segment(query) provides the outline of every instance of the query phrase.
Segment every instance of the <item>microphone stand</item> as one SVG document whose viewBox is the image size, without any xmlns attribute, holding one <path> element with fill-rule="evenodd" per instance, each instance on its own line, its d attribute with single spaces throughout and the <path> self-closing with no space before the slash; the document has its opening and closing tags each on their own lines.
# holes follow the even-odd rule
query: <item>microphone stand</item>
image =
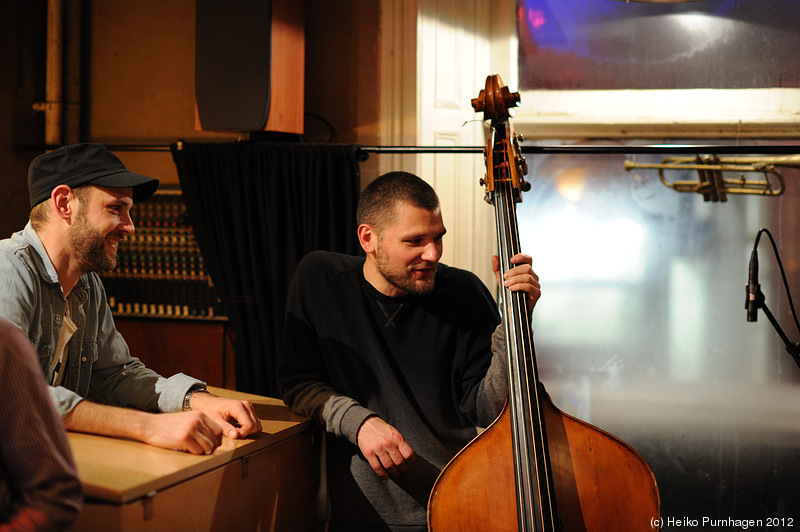
<svg viewBox="0 0 800 532">
<path fill-rule="evenodd" d="M 756 300 L 758 308 L 762 309 L 784 343 L 786 349 L 800 368 L 800 344 L 789 340 L 775 318 L 766 305 L 765 301 L 765 297 L 759 286 L 757 290 L 757 295 Z"/>
</svg>

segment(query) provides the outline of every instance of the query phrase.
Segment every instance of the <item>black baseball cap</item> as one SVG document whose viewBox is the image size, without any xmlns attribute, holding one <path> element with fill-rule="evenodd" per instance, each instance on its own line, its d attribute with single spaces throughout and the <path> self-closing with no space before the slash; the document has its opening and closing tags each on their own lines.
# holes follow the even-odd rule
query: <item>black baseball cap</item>
<svg viewBox="0 0 800 532">
<path fill-rule="evenodd" d="M 28 173 L 28 182 L 31 208 L 49 198 L 54 188 L 63 184 L 76 188 L 89 184 L 103 187 L 118 188 L 133 187 L 133 203 L 145 200 L 155 193 L 160 183 L 154 178 L 130 172 L 119 159 L 101 144 L 89 143 L 82 143 L 64 146 L 33 158 Z"/>
</svg>

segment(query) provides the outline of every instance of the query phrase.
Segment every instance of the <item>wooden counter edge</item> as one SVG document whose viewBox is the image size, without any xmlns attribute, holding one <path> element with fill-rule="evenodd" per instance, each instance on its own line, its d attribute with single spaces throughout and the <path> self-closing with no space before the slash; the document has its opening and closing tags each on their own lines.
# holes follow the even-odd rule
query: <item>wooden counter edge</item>
<svg viewBox="0 0 800 532">
<path fill-rule="evenodd" d="M 86 496 L 115 504 L 125 504 L 150 495 L 155 491 L 163 490 L 198 475 L 229 463 L 308 430 L 311 425 L 310 420 L 291 412 L 281 400 L 209 386 L 209 391 L 215 395 L 249 401 L 253 403 L 262 425 L 262 432 L 241 440 L 230 439 L 224 436 L 222 445 L 210 455 L 198 455 L 155 447 L 140 442 L 72 432 L 68 434 Z M 177 464 L 172 472 L 141 482 L 134 482 L 124 487 L 113 487 L 106 481 L 107 475 L 99 476 L 91 473 L 90 458 L 83 457 L 80 448 L 87 445 L 108 446 L 121 454 L 154 456 Z"/>
</svg>

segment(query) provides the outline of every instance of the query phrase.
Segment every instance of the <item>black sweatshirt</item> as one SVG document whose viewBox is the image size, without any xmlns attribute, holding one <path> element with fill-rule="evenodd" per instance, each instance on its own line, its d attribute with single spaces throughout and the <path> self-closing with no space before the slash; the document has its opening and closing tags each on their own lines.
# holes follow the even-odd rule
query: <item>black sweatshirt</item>
<svg viewBox="0 0 800 532">
<path fill-rule="evenodd" d="M 481 281 L 472 273 L 439 263 L 434 290 L 428 295 L 392 298 L 379 293 L 363 277 L 364 259 L 327 252 L 314 252 L 301 261 L 289 288 L 285 334 L 279 359 L 278 378 L 284 400 L 292 410 L 311 418 L 333 435 L 327 439 L 328 487 L 333 513 L 364 524 L 389 524 L 409 531 L 408 525 L 426 526 L 426 504 L 434 481 L 447 462 L 477 434 L 476 426 L 486 426 L 497 417 L 507 394 L 507 375 L 502 333 L 491 339 L 500 321 L 493 298 Z M 357 449 L 357 431 L 365 419 L 376 414 L 400 432 L 416 454 L 416 460 L 400 478 L 386 481 L 379 478 Z"/>
</svg>

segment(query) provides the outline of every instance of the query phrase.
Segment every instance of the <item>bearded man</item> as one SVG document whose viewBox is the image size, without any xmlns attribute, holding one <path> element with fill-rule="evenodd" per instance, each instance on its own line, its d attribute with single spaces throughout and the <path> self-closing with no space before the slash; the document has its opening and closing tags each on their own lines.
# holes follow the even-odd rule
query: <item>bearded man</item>
<svg viewBox="0 0 800 532">
<path fill-rule="evenodd" d="M 36 157 L 30 165 L 28 179 L 31 209 L 30 220 L 23 230 L 0 242 L 0 316 L 20 327 L 36 349 L 49 392 L 68 430 L 134 439 L 160 447 L 182 450 L 196 454 L 211 453 L 221 442 L 222 434 L 237 439 L 260 431 L 261 427 L 251 403 L 213 396 L 205 390 L 205 384 L 181 373 L 165 379 L 131 356 L 127 345 L 115 327 L 102 283 L 96 272 L 115 268 L 119 243 L 136 230 L 130 214 L 133 203 L 145 200 L 157 191 L 158 180 L 131 172 L 103 145 L 87 143 L 65 146 Z"/>
<path fill-rule="evenodd" d="M 283 399 L 291 409 L 314 420 L 327 432 L 326 461 L 331 515 L 328 529 L 354 531 L 427 531 L 426 507 L 432 486 L 444 465 L 500 413 L 508 392 L 506 356 L 501 321 L 490 292 L 474 274 L 440 263 L 445 232 L 437 194 L 426 182 L 410 173 L 392 172 L 376 179 L 360 194 L 357 235 L 366 257 L 355 257 L 327 252 L 312 252 L 300 262 L 289 289 L 285 331 L 277 368 Z M 541 293 L 529 256 L 520 254 L 511 259 L 516 266 L 504 274 L 503 285 L 526 294 L 531 310 Z M 500 282 L 498 259 L 492 257 L 492 266 Z"/>
</svg>

